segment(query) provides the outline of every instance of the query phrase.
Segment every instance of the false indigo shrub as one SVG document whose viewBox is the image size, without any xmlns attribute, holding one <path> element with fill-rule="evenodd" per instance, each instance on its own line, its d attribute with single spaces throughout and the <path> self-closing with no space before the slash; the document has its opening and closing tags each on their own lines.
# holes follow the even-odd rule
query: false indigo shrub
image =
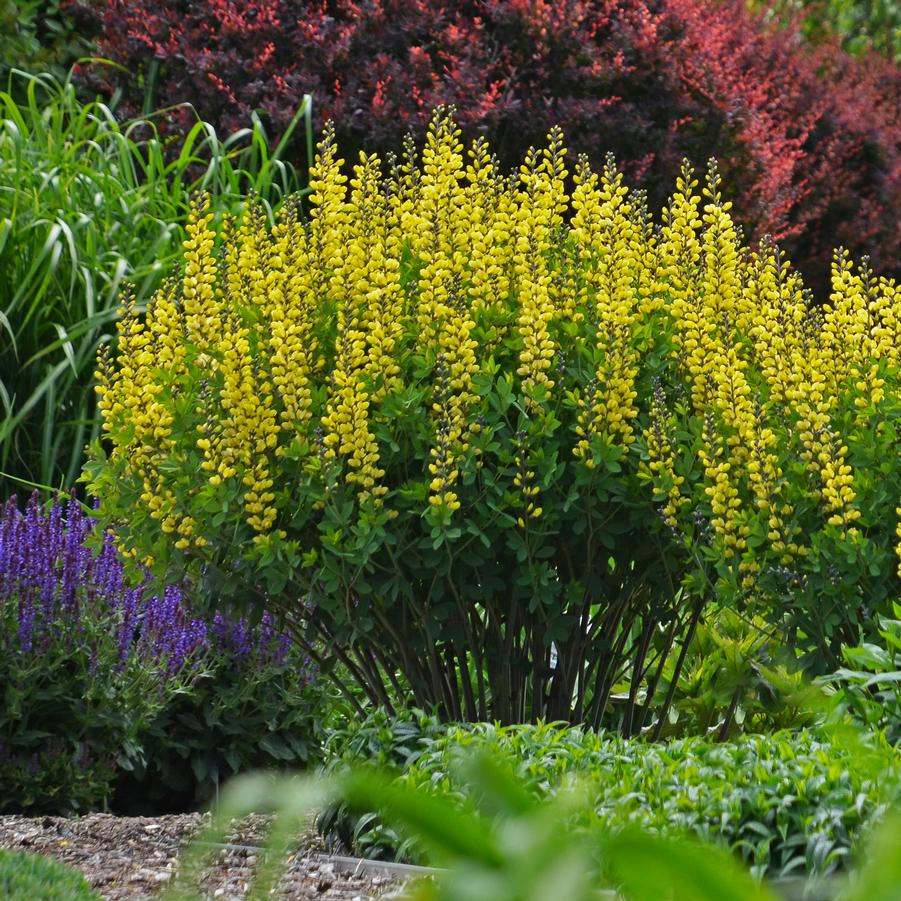
<svg viewBox="0 0 901 901">
<path fill-rule="evenodd" d="M 900 460 L 895 452 L 901 408 L 901 291 L 840 252 L 834 262 L 832 303 L 812 309 L 800 279 L 772 244 L 753 253 L 743 246 L 712 164 L 703 189 L 686 166 L 658 230 L 650 221 L 642 193 L 630 193 L 611 159 L 598 174 L 581 158 L 570 196 L 562 134 L 556 128 L 513 177 L 500 172 L 484 141 L 472 145 L 467 161 L 453 118 L 441 110 L 430 128 L 420 167 L 414 152 L 386 177 L 376 156 L 361 157 L 348 192 L 331 130 L 313 167 L 310 222 L 288 203 L 271 231 L 258 213 L 216 235 L 206 206 L 197 206 L 187 231 L 184 274 L 155 295 L 144 316 L 129 306 L 119 325 L 118 356 L 101 355 L 97 384 L 107 440 L 94 448 L 85 478 L 102 502 L 99 515 L 160 578 L 176 581 L 185 571 L 280 617 L 312 654 L 337 659 L 376 705 L 397 698 L 450 719 L 612 721 L 627 736 L 664 719 L 660 679 L 710 603 L 749 608 L 778 626 L 811 670 L 828 666 L 898 591 Z"/>
<path fill-rule="evenodd" d="M 317 755 L 323 694 L 308 657 L 275 630 L 268 614 L 254 627 L 245 618 L 233 622 L 217 612 L 207 632 L 208 643 L 202 656 L 203 672 L 192 681 L 191 691 L 176 694 L 139 735 L 140 755 L 124 762 L 114 789 L 113 808 L 131 813 L 178 812 L 204 803 L 216 793 L 218 783 L 239 772 L 252 769 L 301 768 Z"/>
<path fill-rule="evenodd" d="M 146 582 L 129 587 L 112 533 L 103 534 L 99 555 L 88 547 L 95 525 L 77 501 L 57 499 L 45 508 L 34 493 L 22 513 L 13 497 L 6 505 L 0 523 L 0 784 L 0 811 L 82 811 L 105 805 L 120 756 L 140 756 L 139 733 L 198 672 L 198 653 L 206 641 L 206 625 L 188 615 L 177 587 L 152 595 Z"/>
</svg>

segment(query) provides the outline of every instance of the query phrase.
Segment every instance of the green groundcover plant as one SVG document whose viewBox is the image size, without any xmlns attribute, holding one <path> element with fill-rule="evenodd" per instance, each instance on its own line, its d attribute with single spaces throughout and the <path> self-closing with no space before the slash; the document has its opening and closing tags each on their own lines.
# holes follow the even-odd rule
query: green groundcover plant
<svg viewBox="0 0 901 901">
<path fill-rule="evenodd" d="M 7 90 L 0 89 L 0 473 L 46 485 L 70 487 L 79 472 L 85 444 L 98 433 L 90 385 L 97 348 L 110 339 L 121 292 L 129 282 L 136 303 L 143 306 L 177 259 L 191 192 L 206 190 L 217 213 L 238 211 L 252 192 L 270 211 L 286 193 L 300 189 L 296 168 L 280 159 L 281 145 L 271 151 L 258 118 L 240 131 L 221 139 L 210 125 L 197 121 L 175 144 L 159 139 L 153 118 L 120 123 L 105 103 L 80 101 L 71 82 L 13 70 Z M 291 131 L 304 119 L 309 129 L 309 101 L 295 115 Z"/>
<path fill-rule="evenodd" d="M 161 579 L 192 578 L 214 597 L 272 610 L 330 674 L 337 662 L 374 704 L 436 708 L 445 720 L 557 720 L 613 725 L 627 736 L 664 727 L 668 702 L 663 681 L 677 682 L 681 652 L 714 602 L 777 625 L 785 648 L 813 672 L 828 671 L 899 593 L 898 546 L 901 296 L 895 283 L 837 253 L 830 304 L 817 308 L 777 247 L 743 247 L 713 165 L 702 187 L 687 166 L 658 225 L 651 221 L 641 193 L 630 193 L 611 160 L 600 174 L 578 159 L 572 181 L 560 130 L 514 174 L 500 172 L 484 140 L 464 149 L 451 115 L 438 111 L 420 158 L 411 141 L 401 159 L 361 156 L 348 186 L 331 130 L 324 135 L 312 173 L 309 218 L 287 203 L 272 228 L 259 210 L 216 229 L 206 200 L 193 210 L 181 273 L 154 295 L 144 316 L 128 302 L 115 352 L 103 350 L 97 376 L 105 439 L 95 445 L 84 477 L 129 553 Z"/>
<path fill-rule="evenodd" d="M 635 901 L 773 901 L 778 895 L 754 879 L 722 848 L 626 826 L 613 831 L 597 820 L 585 828 L 573 828 L 586 815 L 586 794 L 579 786 L 542 801 L 488 753 L 468 755 L 456 764 L 455 781 L 469 787 L 471 801 L 463 806 L 441 793 L 424 793 L 375 771 L 358 769 L 329 781 L 269 781 L 253 778 L 233 787 L 207 831 L 188 853 L 178 879 L 167 891 L 164 901 L 187 901 L 194 898 L 194 881 L 210 851 L 202 842 L 221 841 L 232 818 L 263 809 L 276 813 L 266 857 L 255 873 L 253 892 L 255 898 L 269 898 L 294 835 L 310 811 L 325 804 L 343 803 L 376 811 L 407 837 L 429 849 L 431 859 L 447 869 L 434 877 L 408 886 L 401 896 L 409 901 L 541 901 L 551 898 L 585 901 L 619 898 Z M 846 884 L 834 880 L 825 887 L 837 901 L 896 901 L 901 895 L 901 857 L 898 839 L 901 817 L 893 810 L 867 843 L 862 869 Z"/>
<path fill-rule="evenodd" d="M 732 850 L 759 876 L 825 875 L 846 867 L 848 857 L 873 820 L 882 812 L 887 788 L 897 781 L 898 763 L 895 753 L 877 741 L 872 754 L 890 768 L 876 780 L 855 765 L 854 751 L 820 733 L 806 731 L 744 736 L 722 744 L 695 738 L 654 745 L 558 724 L 501 727 L 485 723 L 437 731 L 428 721 L 416 730 L 408 720 L 404 733 L 379 730 L 375 744 L 371 727 L 360 730 L 369 740 L 362 746 L 356 741 L 345 744 L 345 752 L 332 768 L 354 767 L 371 759 L 404 769 L 397 783 L 417 792 L 446 794 L 465 804 L 478 801 L 471 786 L 455 777 L 457 758 L 477 751 L 508 768 L 531 795 L 539 799 L 568 791 L 576 781 L 591 813 L 579 820 L 582 828 L 592 823 L 612 832 L 629 825 L 668 836 L 688 834 Z M 340 806 L 327 809 L 320 817 L 320 827 L 327 837 L 368 857 L 402 856 L 422 860 L 423 848 L 404 841 L 369 809 L 355 810 Z"/>
<path fill-rule="evenodd" d="M 28 854 L 0 849 L 0 896 L 7 901 L 100 901 L 99 896 L 93 892 L 84 877 L 74 869 L 58 861 L 35 854 Z"/>
<path fill-rule="evenodd" d="M 879 639 L 859 646 L 844 649 L 845 666 L 822 680 L 834 688 L 839 706 L 863 726 L 874 731 L 883 731 L 890 742 L 896 746 L 901 745 L 901 605 L 894 604 L 894 618 L 883 616 L 879 618 Z"/>
</svg>

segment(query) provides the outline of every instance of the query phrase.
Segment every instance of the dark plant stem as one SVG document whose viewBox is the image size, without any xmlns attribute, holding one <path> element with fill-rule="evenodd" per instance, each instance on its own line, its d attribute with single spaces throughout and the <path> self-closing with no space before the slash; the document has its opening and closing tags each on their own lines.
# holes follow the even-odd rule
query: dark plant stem
<svg viewBox="0 0 901 901">
<path fill-rule="evenodd" d="M 311 658 L 321 669 L 325 670 L 325 659 L 312 644 L 298 634 L 298 625 L 290 623 L 286 623 L 293 641 L 300 645 Z M 330 670 L 327 677 L 338 689 L 341 694 L 351 705 L 356 713 L 365 718 L 366 712 L 353 693 L 340 677 Z"/>
<path fill-rule="evenodd" d="M 633 659 L 633 668 L 628 703 L 622 728 L 622 735 L 627 738 L 631 738 L 638 690 L 643 676 L 642 670 L 655 623 L 653 615 L 648 611 L 642 632 L 637 655 Z"/>
<path fill-rule="evenodd" d="M 674 612 L 673 615 L 654 675 L 648 686 L 646 702 L 635 729 L 636 734 L 640 733 L 643 729 L 649 714 L 652 708 L 657 689 L 665 664 L 668 659 L 674 643 L 678 617 Z"/>
<path fill-rule="evenodd" d="M 741 685 L 734 692 L 725 718 L 718 733 L 717 741 L 722 742 L 727 739 L 741 695 Z"/>
<path fill-rule="evenodd" d="M 704 598 L 698 598 L 696 602 L 674 671 L 663 706 L 659 714 L 651 739 L 653 741 L 658 741 L 665 721 L 668 717 L 668 713 L 673 701 L 680 676 L 689 648 L 694 636 L 704 605 Z"/>
</svg>

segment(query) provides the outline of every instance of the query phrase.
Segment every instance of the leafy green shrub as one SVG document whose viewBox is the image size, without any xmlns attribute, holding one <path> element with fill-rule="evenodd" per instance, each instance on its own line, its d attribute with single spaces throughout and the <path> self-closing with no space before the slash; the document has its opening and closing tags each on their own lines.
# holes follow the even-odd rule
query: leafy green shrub
<svg viewBox="0 0 901 901">
<path fill-rule="evenodd" d="M 299 649 L 274 631 L 268 614 L 254 627 L 243 620 L 233 623 L 218 613 L 207 632 L 207 647 L 202 658 L 203 672 L 192 680 L 190 690 L 174 696 L 139 735 L 140 755 L 120 761 L 120 772 L 113 789 L 112 807 L 132 813 L 179 812 L 202 805 L 214 796 L 220 784 L 240 772 L 261 769 L 300 769 L 318 759 L 322 722 L 329 703 L 308 659 Z"/>
<path fill-rule="evenodd" d="M 830 676 L 824 677 L 822 681 L 836 690 L 839 707 L 868 729 L 884 731 L 889 742 L 896 746 L 901 745 L 901 604 L 894 604 L 894 619 L 883 616 L 879 617 L 879 643 L 865 643 L 861 646 L 845 648 L 843 652 L 846 666 Z"/>
<path fill-rule="evenodd" d="M 730 742 L 713 744 L 697 738 L 652 745 L 557 724 L 502 727 L 480 723 L 470 727 L 451 727 L 440 738 L 422 738 L 420 752 L 400 776 L 400 783 L 421 792 L 450 793 L 462 801 L 479 803 L 471 788 L 453 776 L 455 758 L 470 752 L 484 753 L 511 770 L 529 792 L 540 798 L 558 793 L 577 780 L 590 799 L 594 819 L 606 830 L 615 831 L 628 824 L 668 835 L 689 834 L 734 850 L 758 875 L 826 874 L 845 866 L 847 856 L 866 827 L 883 810 L 888 774 L 881 784 L 855 768 L 852 752 L 810 732 L 780 733 L 770 736 L 744 736 Z M 346 842 L 352 836 L 356 850 L 371 856 L 389 856 L 398 850 L 396 835 L 371 813 L 342 809 L 340 816 L 324 817 L 321 825 Z M 885 762 L 894 762 L 896 780 L 898 760 L 886 749 L 881 750 Z"/>
<path fill-rule="evenodd" d="M 231 821 L 252 811 L 269 810 L 275 815 L 266 855 L 253 883 L 257 898 L 270 896 L 299 825 L 322 803 L 344 803 L 371 809 L 413 841 L 429 849 L 430 857 L 447 868 L 433 877 L 407 886 L 401 896 L 408 901 L 540 901 L 563 897 L 570 901 L 609 901 L 613 898 L 640 901 L 769 901 L 783 895 L 755 881 L 724 849 L 627 827 L 612 832 L 586 811 L 586 793 L 579 789 L 540 800 L 488 754 L 474 754 L 455 766 L 455 781 L 469 786 L 474 800 L 464 807 L 447 795 L 425 793 L 387 778 L 377 771 L 359 769 L 332 780 L 264 780 L 249 778 L 232 787 L 207 830 L 188 851 L 180 874 L 163 897 L 165 901 L 195 901 L 192 882 L 211 853 L 208 845 L 223 841 Z M 896 901 L 901 880 L 901 811 L 894 809 L 865 847 L 864 864 L 847 885 L 837 882 L 800 885 L 799 897 L 834 897 L 847 901 Z M 573 825 L 588 819 L 586 827 Z"/>
<path fill-rule="evenodd" d="M 687 168 L 657 231 L 610 161 L 600 177 L 579 161 L 572 198 L 567 192 L 565 152 L 559 131 L 510 178 L 497 170 L 484 141 L 471 147 L 468 163 L 451 117 L 438 114 L 418 166 L 413 150 L 385 176 L 376 156 L 361 158 L 348 193 L 331 131 L 325 135 L 313 173 L 310 222 L 286 204 L 271 231 L 258 212 L 217 232 L 206 207 L 198 206 L 189 226 L 183 273 L 154 296 L 145 317 L 129 311 L 120 322 L 117 356 L 104 352 L 97 375 L 106 441 L 96 445 L 84 477 L 102 503 L 98 515 L 158 577 L 177 580 L 187 571 L 213 595 L 273 610 L 315 658 L 338 659 L 375 705 L 415 705 L 447 719 L 611 723 L 628 736 L 641 732 L 649 710 L 666 716 L 656 697 L 666 664 L 715 598 L 778 623 L 790 651 L 805 651 L 807 668 L 821 672 L 899 591 L 897 517 L 901 464 L 895 448 L 901 403 L 901 291 L 837 254 L 831 304 L 810 308 L 801 281 L 771 244 L 753 253 L 742 246 L 713 166 L 701 194 Z M 612 712 L 614 687 L 628 683 L 626 702 Z"/>
<path fill-rule="evenodd" d="M 11 69 L 51 72 L 56 78 L 62 78 L 79 57 L 91 55 L 94 48 L 91 34 L 96 28 L 87 4 L 76 3 L 69 0 L 0 0 L 0 86 L 5 86 Z"/>
<path fill-rule="evenodd" d="M 901 63 L 901 4 L 896 0 L 775 0 L 753 0 L 748 5 L 758 9 L 766 9 L 769 15 L 776 15 L 798 26 L 805 36 L 814 41 L 828 41 L 838 38 L 846 49 L 855 54 L 864 54 L 873 50 Z"/>
<path fill-rule="evenodd" d="M 99 901 L 99 896 L 93 892 L 82 874 L 60 862 L 40 855 L 13 852 L 0 848 L 0 896 L 7 901 Z"/>
<path fill-rule="evenodd" d="M 16 72 L 10 91 L 0 91 L 0 454 L 0 473 L 49 485 L 72 485 L 80 469 L 85 443 L 98 433 L 90 385 L 97 348 L 109 340 L 121 294 L 127 282 L 138 307 L 147 301 L 177 259 L 191 193 L 206 190 L 217 213 L 236 212 L 245 202 L 247 192 L 255 192 L 269 208 L 299 186 L 294 168 L 280 159 L 281 147 L 270 153 L 259 122 L 221 141 L 210 125 L 197 121 L 177 146 L 164 146 L 151 119 L 120 123 L 102 102 L 80 103 L 71 82 Z M 309 105 L 294 117 L 308 116 Z"/>
<path fill-rule="evenodd" d="M 818 687 L 808 685 L 802 673 L 780 645 L 779 629 L 758 616 L 749 618 L 726 608 L 713 613 L 698 625 L 688 645 L 676 679 L 677 662 L 669 659 L 660 682 L 659 696 L 672 696 L 672 703 L 667 705 L 668 715 L 653 732 L 653 739 L 703 735 L 722 741 L 740 732 L 765 733 L 812 724 Z"/>
</svg>

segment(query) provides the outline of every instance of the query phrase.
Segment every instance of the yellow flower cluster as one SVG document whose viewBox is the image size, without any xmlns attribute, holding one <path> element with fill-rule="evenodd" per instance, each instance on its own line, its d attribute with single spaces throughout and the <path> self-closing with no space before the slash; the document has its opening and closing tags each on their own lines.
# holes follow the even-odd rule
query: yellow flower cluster
<svg viewBox="0 0 901 901">
<path fill-rule="evenodd" d="M 202 354 L 216 347 L 221 336 L 220 303 L 216 295 L 218 279 L 218 269 L 214 254 L 215 234 L 211 226 L 213 215 L 209 210 L 209 199 L 203 196 L 194 209 L 186 228 L 187 237 L 184 246 L 185 267 L 180 293 L 186 337 Z"/>
<path fill-rule="evenodd" d="M 316 291 L 312 276 L 314 270 L 306 234 L 298 219 L 296 204 L 289 202 L 273 232 L 273 246 L 265 285 L 264 304 L 269 330 L 268 338 L 272 384 L 282 403 L 280 418 L 281 426 L 289 433 L 304 429 L 312 415 L 312 381 L 322 361 L 318 354 L 318 344 L 314 331 L 317 312 Z"/>
<path fill-rule="evenodd" d="M 514 205 L 505 185 L 505 180 L 489 152 L 487 142 L 481 137 L 470 150 L 470 162 L 466 169 L 465 233 L 469 235 L 468 259 L 470 307 L 475 318 L 483 311 L 487 311 L 483 318 L 489 327 L 498 325 L 496 320 L 504 318 L 504 309 L 510 286 L 514 225 L 511 213 Z"/>
<path fill-rule="evenodd" d="M 664 392 L 658 380 L 654 386 L 650 412 L 650 423 L 643 435 L 649 460 L 648 467 L 654 485 L 665 495 L 666 499 L 661 511 L 665 523 L 672 528 L 678 528 L 680 511 L 690 502 L 681 492 L 681 487 L 685 482 L 684 476 L 677 474 L 672 434 L 673 428 L 672 417 L 668 414 Z"/>
<path fill-rule="evenodd" d="M 130 308 L 120 322 L 116 361 L 104 350 L 98 374 L 98 396 L 112 455 L 139 488 L 140 501 L 182 547 L 204 544 L 195 516 L 202 504 L 239 502 L 247 526 L 262 539 L 292 517 L 293 486 L 283 473 L 329 479 L 363 507 L 377 510 L 401 479 L 424 479 L 429 504 L 451 517 L 463 504 L 461 486 L 478 475 L 481 419 L 502 379 L 516 397 L 512 407 L 542 430 L 567 429 L 567 466 L 592 468 L 603 444 L 652 483 L 670 527 L 706 511 L 725 558 L 733 560 L 746 585 L 754 583 L 760 542 L 784 565 L 808 552 L 794 522 L 798 490 L 786 488 L 797 456 L 806 467 L 805 504 L 840 535 L 856 536 L 860 515 L 851 432 L 871 426 L 901 363 L 901 291 L 838 254 L 831 298 L 821 309 L 810 304 L 798 277 L 771 243 L 746 252 L 712 167 L 701 191 L 690 167 L 683 168 L 658 230 L 651 227 L 643 196 L 627 189 L 612 160 L 597 174 L 580 158 L 568 197 L 563 135 L 554 128 L 544 150 L 531 150 L 517 175 L 505 178 L 483 139 L 465 149 L 450 111 L 439 110 L 429 128 L 420 165 L 410 141 L 400 161 L 362 155 L 348 180 L 329 125 L 318 149 L 307 200 L 292 199 L 270 222 L 253 204 L 240 219 L 215 225 L 206 200 L 197 203 L 187 227 L 183 273 L 160 290 L 144 315 Z M 523 525 L 543 514 L 535 465 L 521 446 L 509 467 Z M 423 434 L 396 433 L 392 419 L 416 408 Z M 390 470 L 401 446 L 423 455 Z"/>
<path fill-rule="evenodd" d="M 515 239 L 512 265 L 519 302 L 517 329 L 522 343 L 517 374 L 522 380 L 522 391 L 535 409 L 541 406 L 535 399 L 535 389 L 541 386 L 549 392 L 555 384 L 548 374 L 553 362 L 556 346 L 550 329 L 558 313 L 552 297 L 548 255 L 554 231 L 561 226 L 568 199 L 563 187 L 568 172 L 564 165 L 565 150 L 561 131 L 555 127 L 548 137 L 550 145 L 541 153 L 531 147 L 520 171 L 521 179 L 515 222 Z"/>
<path fill-rule="evenodd" d="M 612 161 L 608 160 L 599 186 L 597 175 L 589 171 L 583 159 L 575 178 L 573 231 L 579 245 L 581 270 L 584 275 L 581 298 L 594 329 L 599 360 L 582 404 L 576 434 L 580 437 L 574 452 L 590 467 L 594 465 L 590 450 L 590 438 L 595 435 L 604 435 L 628 448 L 634 436 L 633 421 L 637 415 L 635 380 L 638 373 L 639 353 L 632 340 L 632 330 L 641 312 L 642 288 L 646 283 L 645 273 L 653 256 L 653 243 L 644 232 L 637 210 L 627 199 L 628 192 Z M 646 314 L 652 309 L 652 305 L 644 307 Z"/>
</svg>

